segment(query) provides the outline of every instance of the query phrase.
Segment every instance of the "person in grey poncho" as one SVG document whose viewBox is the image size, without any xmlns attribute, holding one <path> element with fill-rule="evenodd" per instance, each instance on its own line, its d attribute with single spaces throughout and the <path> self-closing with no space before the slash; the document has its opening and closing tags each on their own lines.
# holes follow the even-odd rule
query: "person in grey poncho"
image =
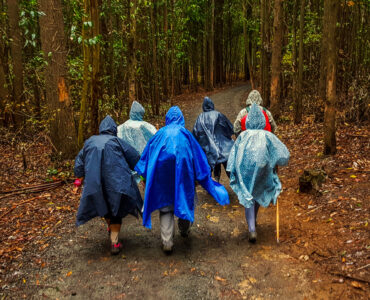
<svg viewBox="0 0 370 300">
<path fill-rule="evenodd" d="M 117 131 L 117 136 L 125 141 L 138 151 L 140 155 L 141 155 L 146 145 L 149 140 L 157 131 L 155 127 L 149 123 L 143 120 L 144 115 L 145 111 L 144 107 L 135 100 L 132 104 L 130 112 L 130 119 L 124 123 L 118 126 Z"/>
<path fill-rule="evenodd" d="M 247 99 L 246 102 L 246 108 L 243 108 L 239 113 L 234 123 L 234 132 L 236 136 L 238 136 L 244 128 L 242 128 L 242 120 L 248 113 L 252 104 L 254 103 L 259 106 L 259 107 L 267 117 L 269 121 L 269 124 L 268 124 L 271 129 L 270 132 L 275 133 L 277 126 L 270 111 L 269 111 L 262 106 L 263 104 L 263 100 L 260 94 L 257 90 L 252 90 L 249 94 Z"/>
<path fill-rule="evenodd" d="M 287 165 L 290 155 L 287 148 L 275 135 L 268 131 L 264 130 L 266 123 L 265 117 L 257 105 L 253 104 L 248 115 L 246 123 L 246 130 L 241 133 L 232 147 L 227 165 L 227 169 L 230 173 L 230 186 L 238 197 L 239 201 L 245 208 L 245 212 L 248 225 L 250 242 L 255 242 L 257 238 L 256 228 L 255 224 L 259 206 L 267 207 L 271 202 L 275 204 L 282 187 L 276 171 L 277 166 Z"/>
<path fill-rule="evenodd" d="M 216 110 L 215 110 L 213 101 L 209 97 L 205 97 L 202 107 L 203 111 L 198 117 L 193 129 L 193 134 L 201 146 L 206 155 L 209 164 L 214 173 L 215 180 L 219 183 L 221 172 L 221 164 L 226 169 L 227 160 L 232 146 L 234 142 L 232 139 L 233 131 L 233 126 L 226 116 Z"/>
</svg>

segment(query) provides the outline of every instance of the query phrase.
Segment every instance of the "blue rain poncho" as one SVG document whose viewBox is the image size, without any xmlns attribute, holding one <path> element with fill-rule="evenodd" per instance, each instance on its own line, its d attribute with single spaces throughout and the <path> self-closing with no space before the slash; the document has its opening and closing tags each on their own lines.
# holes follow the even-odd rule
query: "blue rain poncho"
<svg viewBox="0 0 370 300">
<path fill-rule="evenodd" d="M 253 200 L 257 201 L 260 205 L 267 207 L 272 201 L 275 205 L 278 196 L 282 188 L 280 181 L 276 172 L 275 167 L 279 165 L 287 165 L 290 155 L 287 148 L 275 135 L 270 132 L 263 130 L 265 126 L 265 118 L 263 114 L 256 104 L 253 104 L 246 120 L 246 131 L 242 132 L 235 142 L 230 154 L 226 170 L 230 172 L 230 186 L 237 195 L 240 203 L 247 208 L 253 206 Z"/>
<path fill-rule="evenodd" d="M 193 133 L 195 137 L 201 146 L 205 153 L 209 164 L 212 169 L 214 168 L 216 164 L 222 163 L 228 160 L 230 151 L 234 143 L 231 137 L 234 133 L 233 130 L 233 126 L 226 116 L 214 109 L 214 104 L 210 98 L 206 97 L 205 96 L 203 104 L 203 113 L 200 114 L 194 126 Z"/>
<path fill-rule="evenodd" d="M 143 216 L 143 225 L 151 229 L 151 213 L 156 210 L 168 206 L 173 206 L 175 215 L 180 218 L 194 222 L 194 207 L 195 181 L 197 181 L 214 197 L 216 201 L 222 205 L 229 204 L 229 197 L 225 188 L 221 185 L 211 179 L 211 171 L 204 153 L 200 146 L 191 133 L 184 127 L 185 123 L 183 115 L 180 109 L 176 106 L 170 108 L 166 116 L 166 126 L 160 129 L 148 143 L 135 169 L 138 173 L 146 179 L 146 189 Z"/>
<path fill-rule="evenodd" d="M 141 211 L 142 205 L 142 199 L 137 186 L 132 176 L 131 171 L 139 160 L 139 153 L 127 143 L 117 137 L 117 126 L 113 119 L 108 115 L 101 123 L 99 129 L 99 135 L 93 136 L 86 140 L 83 148 L 79 153 L 75 160 L 75 166 L 74 171 L 76 178 L 84 177 L 84 185 L 77 216 L 76 226 L 82 225 L 93 218 L 98 216 L 103 217 L 109 213 L 113 216 L 123 217 L 130 213 L 136 216 Z"/>
<path fill-rule="evenodd" d="M 130 119 L 124 123 L 118 126 L 118 131 L 117 136 L 127 142 L 141 154 L 150 138 L 156 133 L 156 128 L 152 125 L 147 122 L 143 121 L 145 110 L 141 104 L 136 101 L 135 100 L 132 104 L 130 112 Z"/>
</svg>

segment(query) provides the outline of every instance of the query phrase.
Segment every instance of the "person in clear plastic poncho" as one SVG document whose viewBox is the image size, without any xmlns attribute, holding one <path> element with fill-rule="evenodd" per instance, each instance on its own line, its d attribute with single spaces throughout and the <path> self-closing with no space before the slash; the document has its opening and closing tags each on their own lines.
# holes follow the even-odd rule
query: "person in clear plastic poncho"
<svg viewBox="0 0 370 300">
<path fill-rule="evenodd" d="M 260 108 L 255 104 L 253 104 L 248 115 L 246 122 L 246 131 L 242 132 L 236 140 L 230 153 L 227 168 L 230 173 L 230 186 L 238 197 L 240 203 L 245 207 L 245 211 L 249 232 L 249 239 L 252 243 L 256 241 L 257 236 L 255 223 L 258 210 L 260 205 L 267 207 L 271 202 L 275 204 L 282 187 L 276 171 L 276 166 L 287 165 L 290 155 L 288 149 L 274 134 L 265 130 L 266 120 Z"/>
<path fill-rule="evenodd" d="M 143 121 L 145 110 L 141 104 L 136 101 L 135 100 L 132 104 L 130 112 L 130 119 L 124 123 L 118 126 L 117 132 L 117 136 L 122 139 L 128 143 L 138 151 L 140 155 L 141 155 L 146 145 L 149 140 L 156 132 L 156 128 L 148 122 Z"/>
</svg>

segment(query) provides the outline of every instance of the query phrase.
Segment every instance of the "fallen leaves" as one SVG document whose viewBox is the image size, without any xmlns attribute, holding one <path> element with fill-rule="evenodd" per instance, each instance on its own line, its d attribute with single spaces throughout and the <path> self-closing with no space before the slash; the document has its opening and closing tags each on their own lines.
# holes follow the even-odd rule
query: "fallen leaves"
<svg viewBox="0 0 370 300">
<path fill-rule="evenodd" d="M 72 275 L 72 271 L 69 271 L 66 275 L 66 277 L 68 277 Z"/>
</svg>

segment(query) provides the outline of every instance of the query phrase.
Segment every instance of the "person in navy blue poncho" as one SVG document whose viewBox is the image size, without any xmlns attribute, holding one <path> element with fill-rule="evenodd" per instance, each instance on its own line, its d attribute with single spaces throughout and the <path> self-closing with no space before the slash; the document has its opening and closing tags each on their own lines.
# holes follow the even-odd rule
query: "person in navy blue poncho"
<svg viewBox="0 0 370 300">
<path fill-rule="evenodd" d="M 193 134 L 206 154 L 208 162 L 214 174 L 215 179 L 219 182 L 221 173 L 221 166 L 222 164 L 226 170 L 226 166 L 230 151 L 234 143 L 232 139 L 233 131 L 233 126 L 226 116 L 214 109 L 214 104 L 209 97 L 205 97 L 202 108 L 203 108 L 203 112 L 198 117 L 193 130 Z M 227 174 L 229 176 L 228 171 Z"/>
<path fill-rule="evenodd" d="M 229 204 L 229 197 L 225 188 L 218 183 L 213 181 L 211 177 L 211 171 L 204 153 L 201 147 L 191 133 L 184 127 L 185 123 L 183 115 L 180 109 L 176 106 L 170 108 L 166 115 L 166 126 L 160 129 L 149 141 L 135 169 L 138 173 L 146 179 L 146 190 L 143 215 L 143 225 L 151 229 L 151 213 L 159 208 L 160 212 L 161 234 L 164 252 L 171 252 L 173 246 L 174 224 L 174 213 L 179 219 L 179 228 L 182 236 L 187 236 L 190 225 L 194 220 L 194 211 L 195 183 L 196 181 L 212 195 L 218 203 L 222 205 Z"/>
<path fill-rule="evenodd" d="M 99 134 L 91 137 L 85 141 L 83 149 L 79 153 L 75 160 L 75 166 L 74 170 L 75 176 L 84 181 L 84 186 L 77 215 L 76 226 L 82 225 L 96 216 L 105 217 L 109 226 L 111 242 L 111 250 L 112 254 L 116 254 L 120 251 L 121 245 L 118 241 L 118 236 L 121 226 L 122 218 L 129 214 L 138 216 L 142 208 L 142 200 L 136 183 L 132 175 L 133 170 L 140 157 L 138 152 L 127 143 L 117 137 L 117 126 L 113 119 L 108 115 L 101 123 L 99 129 Z"/>
</svg>

